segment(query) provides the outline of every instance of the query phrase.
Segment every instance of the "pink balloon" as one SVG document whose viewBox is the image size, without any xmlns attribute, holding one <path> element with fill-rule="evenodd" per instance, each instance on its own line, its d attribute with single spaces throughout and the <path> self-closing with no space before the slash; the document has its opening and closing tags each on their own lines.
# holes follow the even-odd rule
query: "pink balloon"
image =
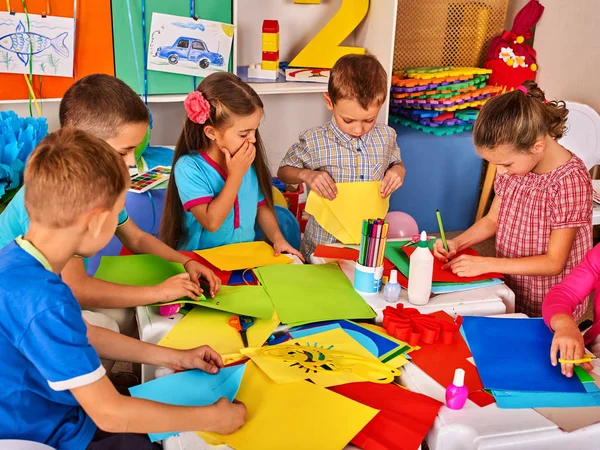
<svg viewBox="0 0 600 450">
<path fill-rule="evenodd" d="M 389 212 L 385 218 L 389 224 L 387 238 L 398 238 L 407 237 L 411 238 L 415 235 L 419 234 L 419 229 L 417 224 L 413 217 L 406 213 L 398 211 Z"/>
</svg>

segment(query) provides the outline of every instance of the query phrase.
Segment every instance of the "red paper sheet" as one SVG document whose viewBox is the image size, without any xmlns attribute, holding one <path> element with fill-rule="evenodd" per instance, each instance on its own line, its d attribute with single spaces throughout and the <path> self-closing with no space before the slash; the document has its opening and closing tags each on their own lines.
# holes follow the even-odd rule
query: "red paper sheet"
<svg viewBox="0 0 600 450">
<path fill-rule="evenodd" d="M 418 350 L 410 353 L 411 361 L 441 385 L 446 387 L 452 383 L 456 367 L 465 369 L 465 384 L 469 390 L 469 399 L 479 406 L 485 406 L 495 402 L 492 396 L 483 391 L 484 388 L 475 366 L 466 359 L 472 356 L 470 351 L 461 334 L 457 332 L 454 341 L 450 346 L 438 341 L 432 344 L 425 344 Z M 429 314 L 430 316 L 453 323 L 452 319 L 446 312 L 439 311 Z"/>
<path fill-rule="evenodd" d="M 364 450 L 413 450 L 418 449 L 434 421 L 442 404 L 438 401 L 427 396 L 409 391 L 393 384 L 380 384 L 368 382 L 360 382 L 331 387 L 330 390 L 380 411 L 351 442 Z"/>
<path fill-rule="evenodd" d="M 490 273 L 472 277 L 460 277 L 449 270 L 443 270 L 442 268 L 445 263 L 442 262 L 436 258 L 434 258 L 434 264 L 433 281 L 436 282 L 463 283 L 486 280 L 493 278 L 504 278 L 502 274 L 496 273 Z M 464 250 L 457 253 L 456 257 L 461 255 L 480 256 L 475 250 L 469 248 L 469 249 Z M 416 247 L 407 246 L 401 249 L 410 257 L 416 249 Z"/>
<path fill-rule="evenodd" d="M 321 257 L 325 258 L 347 260 L 356 262 L 359 257 L 359 250 L 325 245 L 318 245 L 314 252 L 314 257 Z M 386 258 L 384 258 L 384 276 L 389 277 L 391 270 L 395 270 L 396 268 L 393 263 Z M 408 287 L 408 279 L 398 270 L 398 283 L 407 290 Z"/>
</svg>

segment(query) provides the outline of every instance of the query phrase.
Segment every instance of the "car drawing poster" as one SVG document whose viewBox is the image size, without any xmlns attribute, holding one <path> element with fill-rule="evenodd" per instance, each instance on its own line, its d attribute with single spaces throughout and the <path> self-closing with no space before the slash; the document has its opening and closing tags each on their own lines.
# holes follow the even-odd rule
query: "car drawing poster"
<svg viewBox="0 0 600 450">
<path fill-rule="evenodd" d="M 152 70 L 203 77 L 215 72 L 228 70 L 229 60 L 232 47 L 234 29 L 234 25 L 218 22 L 157 13 L 153 13 L 152 18 L 148 49 L 148 70 Z"/>
<path fill-rule="evenodd" d="M 0 72 L 8 73 L 29 74 L 31 69 L 32 74 L 68 77 L 73 77 L 74 39 L 74 19 L 70 18 L 29 14 L 29 23 L 25 14 L 19 13 L 0 12 Z"/>
</svg>

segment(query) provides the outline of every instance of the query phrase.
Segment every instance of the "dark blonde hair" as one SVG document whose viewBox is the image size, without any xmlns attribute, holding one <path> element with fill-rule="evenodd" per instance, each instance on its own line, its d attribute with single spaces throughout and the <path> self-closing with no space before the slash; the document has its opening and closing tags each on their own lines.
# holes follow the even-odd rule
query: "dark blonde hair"
<svg viewBox="0 0 600 450">
<path fill-rule="evenodd" d="M 210 125 L 218 129 L 222 129 L 231 126 L 234 116 L 250 116 L 258 110 L 264 110 L 262 101 L 256 92 L 246 83 L 234 74 L 225 72 L 219 72 L 210 75 L 203 80 L 197 88 L 210 105 L 210 118 L 203 124 L 197 124 L 186 117 L 183 129 L 176 144 L 173 162 L 173 167 L 183 155 L 209 149 L 211 145 L 211 141 L 204 132 L 204 126 Z M 178 193 L 175 176 L 172 171 L 167 191 L 161 223 L 160 234 L 162 240 L 168 245 L 175 248 L 181 233 L 183 207 Z M 253 163 L 257 176 L 260 189 L 269 208 L 274 209 L 271 175 L 267 165 L 267 160 L 263 144 L 258 130 L 256 130 L 256 156 Z"/>
<path fill-rule="evenodd" d="M 105 210 L 111 210 L 119 196 L 129 187 L 130 179 L 127 167 L 123 160 L 113 148 L 102 140 L 78 129 L 67 127 L 47 136 L 36 148 L 28 160 L 24 175 L 25 188 L 24 195 L 25 208 L 32 222 L 36 222 L 51 228 L 63 228 L 73 225 L 82 214 L 99 207 Z"/>
<path fill-rule="evenodd" d="M 534 81 L 527 81 L 522 84 L 527 93 L 518 89 L 498 96 L 491 99 L 483 106 L 476 121 L 473 132 L 475 147 L 491 150 L 501 145 L 510 145 L 515 151 L 526 152 L 534 145 L 536 140 L 547 135 L 554 139 L 560 139 L 565 132 L 568 111 L 563 101 L 554 101 L 546 102 L 544 93 Z"/>
<path fill-rule="evenodd" d="M 93 74 L 82 78 L 76 82 L 68 89 L 60 103 L 59 116 L 61 127 L 68 126 L 74 126 L 90 133 L 104 140 L 111 138 L 117 135 L 123 125 L 134 123 L 149 123 L 149 112 L 143 101 L 128 85 L 118 78 L 104 74 Z"/>
<path fill-rule="evenodd" d="M 366 54 L 350 54 L 342 57 L 337 61 L 331 70 L 328 85 L 328 94 L 333 104 L 342 99 L 352 100 L 356 100 L 365 111 L 371 105 L 382 105 L 385 101 L 388 89 L 387 76 L 384 68 L 374 55 Z"/>
</svg>

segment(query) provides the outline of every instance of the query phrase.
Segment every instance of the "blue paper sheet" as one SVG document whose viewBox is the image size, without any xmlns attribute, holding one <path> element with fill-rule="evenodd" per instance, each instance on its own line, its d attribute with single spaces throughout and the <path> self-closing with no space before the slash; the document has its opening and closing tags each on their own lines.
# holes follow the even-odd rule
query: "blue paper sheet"
<svg viewBox="0 0 600 450">
<path fill-rule="evenodd" d="M 568 378 L 562 375 L 560 365 L 552 366 L 550 360 L 550 349 L 553 335 L 541 318 L 523 319 L 472 317 L 463 317 L 462 326 L 484 387 L 488 389 L 511 391 L 586 393 L 585 389 L 578 377 Z"/>
<path fill-rule="evenodd" d="M 492 390 L 494 397 L 499 408 L 513 409 L 526 408 L 565 407 L 577 407 L 600 406 L 600 392 L 586 393 L 573 392 L 569 393 L 544 392 L 522 391 L 510 391 Z"/>
<path fill-rule="evenodd" d="M 134 397 L 180 406 L 206 406 L 214 403 L 223 396 L 232 401 L 237 395 L 246 365 L 241 365 L 222 369 L 215 376 L 199 370 L 191 370 L 162 377 L 129 389 L 130 393 Z M 177 434 L 177 432 L 170 432 L 166 433 L 150 433 L 149 437 L 154 442 Z"/>
</svg>

